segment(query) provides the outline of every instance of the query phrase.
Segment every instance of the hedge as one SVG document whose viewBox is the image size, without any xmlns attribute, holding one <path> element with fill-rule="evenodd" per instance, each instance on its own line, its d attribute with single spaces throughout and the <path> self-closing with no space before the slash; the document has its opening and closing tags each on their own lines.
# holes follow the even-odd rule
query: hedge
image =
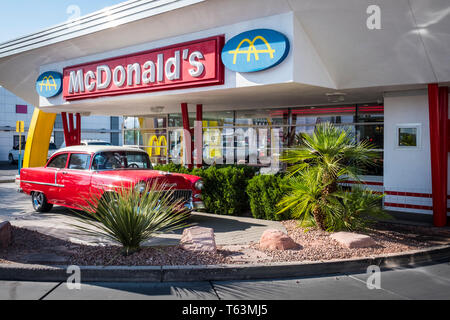
<svg viewBox="0 0 450 320">
<path fill-rule="evenodd" d="M 290 213 L 276 214 L 277 210 L 277 204 L 286 193 L 287 191 L 288 178 L 284 177 L 281 175 L 259 175 L 250 180 L 246 189 L 246 193 L 248 194 L 251 211 L 254 218 L 260 219 L 281 221 L 279 220 L 286 220 L 290 218 Z"/>
<path fill-rule="evenodd" d="M 277 210 L 276 206 L 286 192 L 287 178 L 282 175 L 256 175 L 258 168 L 241 165 L 221 165 L 213 166 L 203 169 L 198 168 L 188 169 L 183 166 L 171 163 L 166 165 L 158 165 L 153 168 L 157 170 L 177 173 L 192 174 L 202 178 L 205 186 L 202 195 L 208 212 L 217 214 L 234 215 L 241 215 L 251 210 L 252 216 L 259 219 L 274 220 L 278 221 L 290 218 L 290 214 L 286 213 L 279 215 L 276 214 Z"/>
<path fill-rule="evenodd" d="M 158 165 L 153 168 L 156 170 L 167 171 L 177 173 L 183 173 L 192 174 L 201 177 L 204 182 L 204 189 L 202 193 L 203 199 L 208 212 L 212 213 L 230 215 L 241 215 L 249 210 L 249 204 L 248 197 L 246 193 L 246 189 L 248 182 L 256 173 L 256 169 L 246 166 L 222 165 L 224 166 L 211 166 L 205 169 L 201 169 L 195 168 L 191 170 L 179 165 L 171 164 L 165 165 Z"/>
</svg>

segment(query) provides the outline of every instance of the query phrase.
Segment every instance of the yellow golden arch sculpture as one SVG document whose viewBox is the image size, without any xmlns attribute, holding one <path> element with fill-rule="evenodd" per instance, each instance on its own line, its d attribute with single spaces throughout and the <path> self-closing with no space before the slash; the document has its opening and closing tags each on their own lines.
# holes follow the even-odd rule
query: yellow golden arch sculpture
<svg viewBox="0 0 450 320">
<path fill-rule="evenodd" d="M 50 141 L 56 117 L 56 114 L 44 112 L 35 107 L 29 130 L 25 150 L 23 162 L 23 168 L 36 167 L 40 167 L 45 165 L 47 160 Z"/>
</svg>

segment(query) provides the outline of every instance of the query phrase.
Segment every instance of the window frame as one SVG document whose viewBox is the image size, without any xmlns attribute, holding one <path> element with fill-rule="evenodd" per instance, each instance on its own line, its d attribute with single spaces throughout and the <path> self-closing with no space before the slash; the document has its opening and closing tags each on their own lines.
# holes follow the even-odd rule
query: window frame
<svg viewBox="0 0 450 320">
<path fill-rule="evenodd" d="M 66 152 L 62 153 L 59 153 L 55 155 L 52 156 L 45 167 L 45 168 L 56 169 L 62 170 L 67 168 L 68 160 L 69 160 L 69 156 L 70 154 Z M 55 167 L 49 167 L 49 166 L 53 160 L 60 156 L 65 156 L 63 155 L 67 156 L 66 160 L 65 165 L 63 168 Z"/>
<path fill-rule="evenodd" d="M 398 150 L 420 150 L 422 147 L 422 123 L 399 123 L 395 125 L 396 134 L 395 135 L 396 138 L 395 143 L 395 149 Z M 400 146 L 400 129 L 416 129 L 416 146 Z"/>
<path fill-rule="evenodd" d="M 69 170 L 81 171 L 85 172 L 86 171 L 91 171 L 92 158 L 92 154 L 88 153 L 78 152 L 72 152 L 74 153 L 70 153 L 68 160 L 66 164 L 66 168 Z M 84 155 L 89 156 L 88 168 L 86 169 L 82 169 L 70 168 L 70 162 L 72 158 L 73 155 Z"/>
</svg>

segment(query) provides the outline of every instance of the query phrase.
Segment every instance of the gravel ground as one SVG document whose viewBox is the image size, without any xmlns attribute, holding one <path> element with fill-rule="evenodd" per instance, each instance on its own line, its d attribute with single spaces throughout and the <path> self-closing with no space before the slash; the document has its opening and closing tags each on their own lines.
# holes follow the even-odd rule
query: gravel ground
<svg viewBox="0 0 450 320">
<path fill-rule="evenodd" d="M 403 253 L 409 251 L 416 250 L 438 245 L 450 244 L 450 231 L 447 229 L 442 229 L 430 227 L 408 226 L 404 225 L 379 223 L 363 233 L 372 237 L 378 245 L 367 248 L 358 248 L 350 249 L 343 247 L 336 241 L 329 237 L 329 233 L 319 230 L 311 230 L 306 233 L 304 229 L 300 228 L 295 220 L 283 221 L 283 224 L 286 228 L 290 237 L 301 246 L 298 250 L 275 251 L 262 251 L 269 257 L 271 262 L 298 261 L 323 261 L 335 259 L 344 259 L 386 254 L 393 253 Z M 258 244 L 250 244 L 251 248 L 258 250 Z"/>
<path fill-rule="evenodd" d="M 89 246 L 76 244 L 22 228 L 13 227 L 13 244 L 7 249 L 0 249 L 0 263 L 11 263 L 15 262 L 24 263 L 87 265 L 144 265 L 149 266 L 172 265 L 208 265 L 229 263 L 240 264 L 297 261 L 321 261 L 369 256 L 390 253 L 400 253 L 450 243 L 450 230 L 430 227 L 423 227 L 380 223 L 365 232 L 375 240 L 377 245 L 371 248 L 349 249 L 343 247 L 329 237 L 329 233 L 317 230 L 310 230 L 306 232 L 301 228 L 297 227 L 297 222 L 293 220 L 283 222 L 291 238 L 300 245 L 299 249 L 282 251 L 260 251 L 257 243 L 251 243 L 247 245 L 218 247 L 218 254 L 188 252 L 176 246 L 166 247 L 147 247 L 136 253 L 129 256 L 122 255 L 119 246 Z"/>
</svg>

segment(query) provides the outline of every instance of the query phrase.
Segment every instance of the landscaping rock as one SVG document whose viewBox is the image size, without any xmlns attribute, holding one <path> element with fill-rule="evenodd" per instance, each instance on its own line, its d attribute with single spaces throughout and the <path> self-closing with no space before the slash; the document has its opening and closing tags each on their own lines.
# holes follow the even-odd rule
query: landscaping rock
<svg viewBox="0 0 450 320">
<path fill-rule="evenodd" d="M 0 248 L 6 248 L 11 244 L 12 238 L 12 229 L 11 224 L 7 221 L 0 223 Z"/>
<path fill-rule="evenodd" d="M 371 247 L 376 245 L 376 243 L 370 236 L 359 234 L 347 232 L 336 232 L 338 233 L 333 233 L 330 237 L 338 242 L 343 246 L 350 249 L 355 248 L 364 248 Z"/>
<path fill-rule="evenodd" d="M 264 232 L 260 240 L 260 248 L 264 250 L 286 250 L 299 248 L 299 245 L 292 240 L 289 236 L 281 231 L 274 229 L 269 229 Z"/>
<path fill-rule="evenodd" d="M 180 243 L 181 248 L 188 251 L 211 252 L 216 253 L 217 249 L 215 239 L 214 231 L 212 228 L 196 227 L 192 227 L 184 230 Z"/>
</svg>

